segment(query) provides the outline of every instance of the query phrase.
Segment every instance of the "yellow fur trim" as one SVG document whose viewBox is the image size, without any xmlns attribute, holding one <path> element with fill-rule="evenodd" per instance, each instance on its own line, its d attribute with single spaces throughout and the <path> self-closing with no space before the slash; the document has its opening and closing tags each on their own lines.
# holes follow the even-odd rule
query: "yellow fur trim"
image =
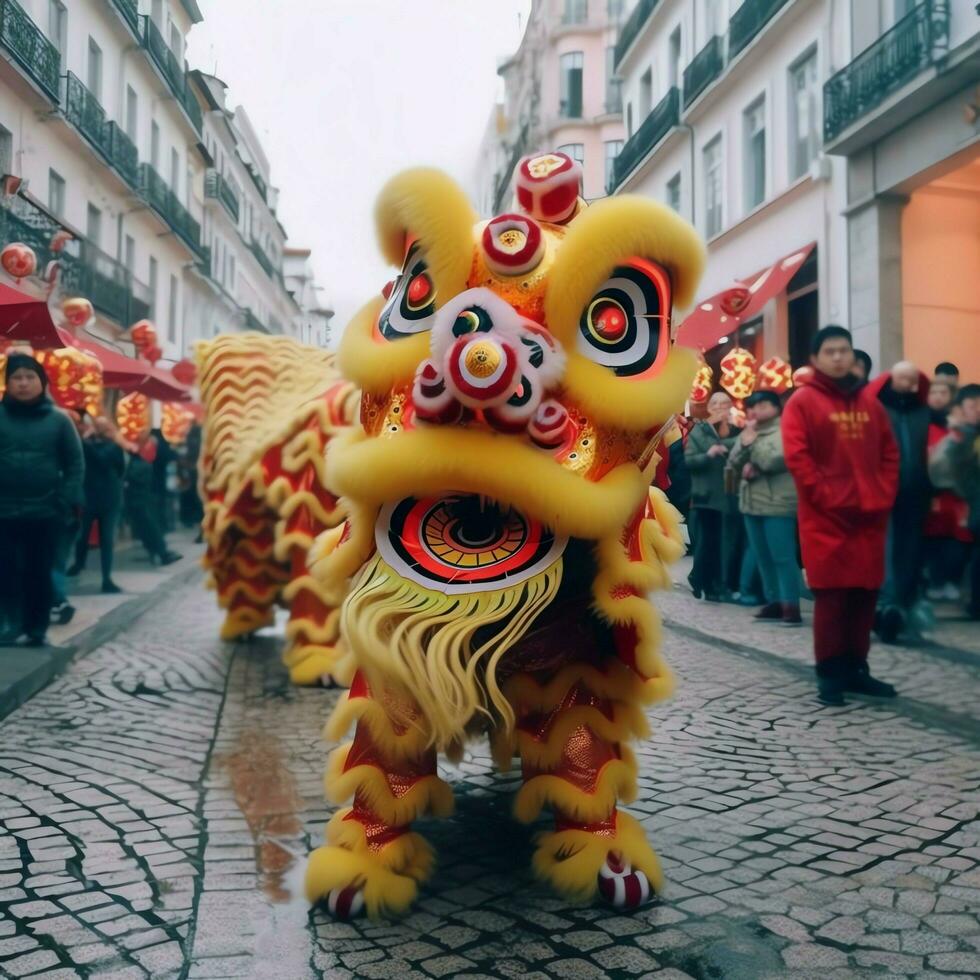
<svg viewBox="0 0 980 980">
<path fill-rule="evenodd" d="M 343 496 L 377 507 L 384 502 L 407 496 L 426 496 L 444 493 L 448 487 L 458 492 L 483 494 L 503 504 L 512 505 L 561 534 L 594 540 L 620 531 L 641 503 L 649 487 L 637 467 L 631 463 L 619 466 L 597 482 L 588 481 L 558 465 L 552 458 L 531 446 L 493 433 L 450 428 L 430 427 L 401 433 L 393 438 L 368 438 L 362 430 L 353 430 L 337 438 L 331 447 L 330 487 Z M 373 522 L 369 532 L 373 544 Z"/>
<path fill-rule="evenodd" d="M 523 673 L 512 676 L 504 686 L 505 694 L 514 706 L 537 711 L 546 711 L 552 709 L 562 701 L 573 686 L 580 682 L 589 690 L 598 696 L 621 702 L 643 703 L 642 689 L 644 685 L 634 672 L 617 660 L 610 662 L 605 673 L 593 667 L 581 664 L 571 664 L 564 667 L 542 687 L 531 675 Z"/>
<path fill-rule="evenodd" d="M 322 587 L 317 594 L 326 605 L 340 606 L 347 592 L 350 580 L 367 560 L 374 549 L 374 531 L 378 507 L 367 507 L 345 499 L 342 504 L 348 516 L 349 536 L 346 541 L 340 541 L 346 529 L 345 524 L 326 531 L 315 540 L 307 558 L 310 573 Z"/>
<path fill-rule="evenodd" d="M 352 742 L 335 750 L 330 756 L 325 782 L 327 796 L 332 802 L 342 803 L 359 793 L 369 808 L 385 823 L 395 826 L 406 824 L 427 813 L 440 817 L 450 816 L 455 808 L 451 787 L 433 774 L 420 778 L 407 793 L 398 799 L 392 794 L 384 774 L 378 767 L 368 764 L 359 765 L 345 772 L 344 767 Z"/>
<path fill-rule="evenodd" d="M 384 756 L 394 759 L 416 758 L 425 751 L 430 741 L 428 732 L 422 724 L 407 726 L 403 732 L 396 732 L 387 711 L 382 703 L 371 698 L 351 698 L 348 694 L 341 698 L 331 713 L 324 731 L 325 738 L 330 741 L 340 741 L 355 723 L 366 725 L 373 741 Z"/>
<path fill-rule="evenodd" d="M 571 223 L 550 273 L 545 303 L 546 321 L 552 333 L 572 348 L 582 312 L 602 284 L 608 279 L 615 268 L 631 258 L 638 257 L 656 262 L 670 272 L 674 294 L 674 305 L 683 309 L 692 303 L 704 267 L 706 255 L 703 243 L 692 226 L 668 207 L 645 197 L 621 195 L 598 201 L 580 213 Z"/>
<path fill-rule="evenodd" d="M 381 848 L 372 851 L 385 868 L 407 875 L 418 881 L 426 880 L 430 876 L 434 860 L 434 852 L 426 840 L 419 833 L 407 832 L 393 839 Z M 369 850 L 363 825 L 356 820 L 346 819 L 353 809 L 344 808 L 333 815 L 326 827 L 325 836 L 328 843 L 355 852 L 365 852 Z"/>
<path fill-rule="evenodd" d="M 636 763 L 632 752 L 625 746 L 620 746 L 621 758 L 606 763 L 601 769 L 595 791 L 589 794 L 559 776 L 549 774 L 535 775 L 522 786 L 514 800 L 514 815 L 522 823 L 531 823 L 537 818 L 545 805 L 550 805 L 569 817 L 584 822 L 593 822 L 605 819 L 619 800 L 628 803 L 636 797 Z"/>
<path fill-rule="evenodd" d="M 403 874 L 386 867 L 383 859 L 371 851 L 355 852 L 340 846 L 324 846 L 314 850 L 310 856 L 305 877 L 305 893 L 310 904 L 325 899 L 332 890 L 354 886 L 362 887 L 366 912 L 371 919 L 405 913 L 415 901 L 418 891 L 417 878 L 410 873 Z M 411 866 L 405 869 L 408 873 L 413 870 Z"/>
<path fill-rule="evenodd" d="M 246 607 L 241 607 L 231 612 L 226 616 L 220 632 L 220 639 L 227 641 L 233 640 L 273 624 L 274 620 L 274 613 L 270 610 L 261 611 Z"/>
<path fill-rule="evenodd" d="M 612 838 L 582 830 L 566 830 L 539 835 L 532 865 L 537 876 L 548 883 L 559 894 L 572 901 L 588 901 L 596 896 L 598 872 L 605 864 L 609 850 L 617 852 L 636 870 L 643 870 L 655 892 L 663 888 L 663 875 L 657 857 L 647 842 L 641 825 L 631 816 L 617 811 L 616 835 Z"/>
<path fill-rule="evenodd" d="M 291 682 L 301 686 L 317 685 L 326 675 L 341 684 L 349 684 L 353 671 L 353 665 L 345 649 L 338 646 L 298 645 L 286 649 L 283 655 L 283 662 L 288 668 Z"/>
</svg>

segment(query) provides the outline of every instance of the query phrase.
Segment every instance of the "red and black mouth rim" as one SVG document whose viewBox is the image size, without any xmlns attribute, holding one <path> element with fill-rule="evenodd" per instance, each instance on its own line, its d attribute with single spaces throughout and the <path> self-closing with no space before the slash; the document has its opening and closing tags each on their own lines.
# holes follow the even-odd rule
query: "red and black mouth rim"
<svg viewBox="0 0 980 980">
<path fill-rule="evenodd" d="M 515 510 L 503 508 L 476 495 L 452 494 L 420 499 L 409 497 L 382 508 L 376 528 L 376 544 L 383 558 L 402 576 L 425 587 L 448 593 L 468 593 L 493 590 L 514 585 L 542 571 L 558 560 L 565 548 L 568 539 L 557 536 L 542 524 Z"/>
</svg>

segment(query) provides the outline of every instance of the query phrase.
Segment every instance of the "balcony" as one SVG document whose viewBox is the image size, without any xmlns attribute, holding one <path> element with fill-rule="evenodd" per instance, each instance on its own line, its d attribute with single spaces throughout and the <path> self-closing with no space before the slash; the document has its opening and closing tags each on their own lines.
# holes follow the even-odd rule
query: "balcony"
<svg viewBox="0 0 980 980">
<path fill-rule="evenodd" d="M 730 18 L 729 29 L 728 57 L 730 61 L 736 57 L 762 30 L 781 8 L 786 5 L 787 0 L 745 0 Z"/>
<path fill-rule="evenodd" d="M 613 184 L 608 190 L 611 194 L 644 158 L 664 139 L 671 129 L 679 123 L 680 92 L 674 86 L 649 114 L 634 134 L 626 143 L 615 161 Z"/>
<path fill-rule="evenodd" d="M 33 249 L 37 256 L 39 270 L 43 270 L 49 261 L 57 257 L 51 250 L 50 245 L 52 237 L 65 229 L 56 219 L 31 201 L 19 195 L 13 195 L 5 200 L 0 207 L 0 242 L 20 241 L 28 245 Z M 73 240 L 68 243 L 61 255 L 77 252 L 77 242 Z"/>
<path fill-rule="evenodd" d="M 251 163 L 245 163 L 245 167 L 263 200 L 267 202 L 268 191 L 266 183 L 256 168 Z"/>
<path fill-rule="evenodd" d="M 167 82 L 173 95 L 184 111 L 197 133 L 201 133 L 203 122 L 201 110 L 187 81 L 186 72 L 165 40 L 156 25 L 148 15 L 141 15 L 141 40 L 152 61 Z"/>
<path fill-rule="evenodd" d="M 262 247 L 254 238 L 249 243 L 249 248 L 267 275 L 272 279 L 279 279 L 280 272 Z"/>
<path fill-rule="evenodd" d="M 250 308 L 246 307 L 244 309 L 246 329 L 265 333 L 269 332 L 267 327 L 255 315 Z"/>
<path fill-rule="evenodd" d="M 913 79 L 946 51 L 949 34 L 949 8 L 945 0 L 927 0 L 916 7 L 845 67 L 832 76 L 824 85 L 824 141 L 829 144 L 849 126 L 878 107 L 891 95 Z"/>
<path fill-rule="evenodd" d="M 110 0 L 131 29 L 135 35 L 139 36 L 139 21 L 138 4 L 137 0 Z"/>
<path fill-rule="evenodd" d="M 79 256 L 65 257 L 62 262 L 62 283 L 73 291 L 90 299 L 96 310 L 125 327 L 150 314 L 149 288 L 134 278 L 125 267 L 84 239 L 80 244 Z"/>
<path fill-rule="evenodd" d="M 57 49 L 45 36 L 16 0 L 0 0 L 0 42 L 22 69 L 49 97 L 53 103 L 59 103 L 60 55 Z"/>
<path fill-rule="evenodd" d="M 107 139 L 110 156 L 110 162 L 132 187 L 139 188 L 139 165 L 137 148 L 127 134 L 114 122 L 108 122 L 109 135 Z"/>
<path fill-rule="evenodd" d="M 168 224 L 172 229 L 191 249 L 196 255 L 200 254 L 201 247 L 200 236 L 200 225 L 190 214 L 161 176 L 156 172 L 150 164 L 144 163 L 139 165 L 139 186 L 141 194 L 147 202 Z"/>
<path fill-rule="evenodd" d="M 725 64 L 724 46 L 725 38 L 716 34 L 697 54 L 683 72 L 683 105 L 685 109 L 713 82 L 721 75 Z"/>
<path fill-rule="evenodd" d="M 205 196 L 219 200 L 233 221 L 237 224 L 239 219 L 239 200 L 236 191 L 220 172 L 214 169 L 209 169 L 206 174 L 205 181 Z"/>
<path fill-rule="evenodd" d="M 615 48 L 614 59 L 617 67 L 653 12 L 661 0 L 640 0 L 623 26 Z"/>
</svg>

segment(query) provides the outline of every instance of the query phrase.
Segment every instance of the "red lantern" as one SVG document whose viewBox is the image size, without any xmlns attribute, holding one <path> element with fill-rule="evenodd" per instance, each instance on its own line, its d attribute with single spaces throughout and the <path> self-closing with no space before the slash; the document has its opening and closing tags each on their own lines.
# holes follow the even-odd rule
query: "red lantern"
<svg viewBox="0 0 980 980">
<path fill-rule="evenodd" d="M 103 388 L 101 364 L 93 357 L 73 348 L 65 348 L 54 350 L 40 350 L 34 356 L 44 367 L 49 379 L 52 397 L 59 406 L 68 409 L 84 409 L 91 415 L 98 415 L 101 410 Z"/>
<path fill-rule="evenodd" d="M 122 435 L 131 442 L 136 442 L 150 427 L 150 407 L 148 398 L 139 392 L 132 392 L 119 400 L 116 411 L 116 420 Z"/>
<path fill-rule="evenodd" d="M 53 253 L 59 253 L 63 250 L 65 245 L 75 237 L 71 233 L 65 229 L 59 229 L 51 238 L 49 244 L 50 251 Z"/>
<path fill-rule="evenodd" d="M 62 312 L 71 326 L 77 328 L 85 326 L 94 316 L 94 309 L 91 302 L 83 297 L 75 297 L 64 300 L 62 304 Z"/>
<path fill-rule="evenodd" d="M 169 402 L 162 405 L 161 430 L 165 440 L 172 445 L 178 445 L 184 442 L 194 421 L 194 414 L 187 408 L 177 403 Z"/>
<path fill-rule="evenodd" d="M 144 358 L 152 364 L 156 364 L 163 355 L 162 349 L 154 344 L 154 345 L 143 347 L 140 352 Z"/>
<path fill-rule="evenodd" d="M 701 404 L 706 402 L 710 396 L 712 387 L 713 373 L 711 366 L 706 363 L 702 363 L 696 372 L 689 397 L 689 400 L 694 403 Z"/>
<path fill-rule="evenodd" d="M 14 242 L 5 246 L 0 254 L 0 262 L 7 273 L 16 279 L 20 279 L 34 274 L 37 268 L 37 257 L 33 250 L 26 244 L 19 242 Z"/>
<path fill-rule="evenodd" d="M 757 363 L 756 359 L 751 352 L 739 347 L 730 350 L 720 362 L 722 373 L 720 381 L 721 387 L 735 399 L 740 400 L 748 397 L 753 392 L 755 385 L 755 371 Z"/>
<path fill-rule="evenodd" d="M 187 359 L 182 359 L 173 366 L 171 372 L 179 383 L 190 386 L 195 382 L 197 375 L 197 369 L 193 362 Z"/>
<path fill-rule="evenodd" d="M 719 300 L 719 304 L 723 312 L 730 316 L 738 317 L 745 309 L 751 297 L 749 289 L 740 283 L 736 283 L 722 294 Z"/>
<path fill-rule="evenodd" d="M 793 387 L 792 368 L 788 363 L 778 356 L 773 356 L 764 362 L 758 372 L 757 386 L 758 390 L 769 390 L 781 395 Z"/>
<path fill-rule="evenodd" d="M 131 329 L 130 334 L 132 341 L 137 348 L 141 350 L 155 345 L 157 341 L 157 333 L 154 326 L 151 321 L 145 319 L 137 322 Z"/>
</svg>

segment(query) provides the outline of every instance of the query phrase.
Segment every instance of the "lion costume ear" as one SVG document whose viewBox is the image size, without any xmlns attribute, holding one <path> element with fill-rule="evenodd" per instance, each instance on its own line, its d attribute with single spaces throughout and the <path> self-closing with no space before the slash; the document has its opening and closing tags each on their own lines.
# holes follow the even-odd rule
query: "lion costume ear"
<svg viewBox="0 0 980 980">
<path fill-rule="evenodd" d="M 466 289 L 473 258 L 473 228 L 478 218 L 461 188 L 447 175 L 435 169 L 418 168 L 403 172 L 390 180 L 382 190 L 375 207 L 375 221 L 380 250 L 389 263 L 401 270 L 410 250 L 420 258 L 433 288 L 434 309 Z M 383 394 L 396 385 L 410 383 L 418 364 L 429 355 L 429 334 L 423 322 L 416 321 L 417 332 L 386 339 L 379 334 L 377 327 L 385 302 L 379 297 L 370 301 L 356 314 L 345 332 L 339 353 L 339 364 L 343 373 L 369 394 Z"/>
</svg>

